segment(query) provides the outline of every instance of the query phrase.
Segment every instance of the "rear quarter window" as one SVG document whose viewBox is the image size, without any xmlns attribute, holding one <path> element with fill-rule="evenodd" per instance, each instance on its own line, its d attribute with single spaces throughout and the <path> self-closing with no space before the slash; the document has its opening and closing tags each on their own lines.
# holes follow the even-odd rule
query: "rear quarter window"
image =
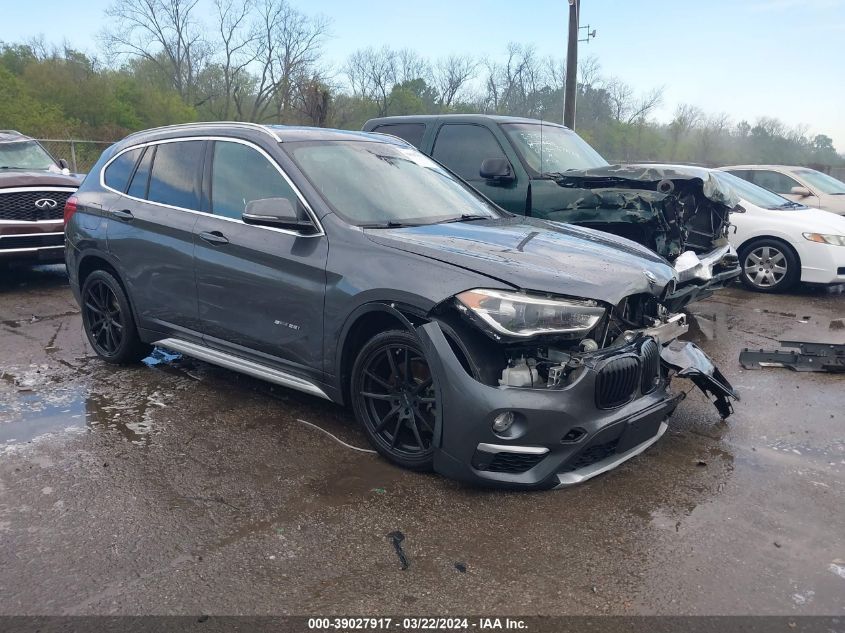
<svg viewBox="0 0 845 633">
<path fill-rule="evenodd" d="M 403 123 L 399 124 L 388 124 L 375 127 L 372 131 L 380 133 L 388 134 L 404 139 L 418 149 L 421 145 L 423 136 L 425 131 L 425 124 L 419 123 Z"/>
<path fill-rule="evenodd" d="M 125 192 L 128 183 L 143 148 L 138 148 L 125 152 L 120 155 L 107 166 L 104 173 L 104 183 L 110 188 L 122 193 Z"/>
</svg>

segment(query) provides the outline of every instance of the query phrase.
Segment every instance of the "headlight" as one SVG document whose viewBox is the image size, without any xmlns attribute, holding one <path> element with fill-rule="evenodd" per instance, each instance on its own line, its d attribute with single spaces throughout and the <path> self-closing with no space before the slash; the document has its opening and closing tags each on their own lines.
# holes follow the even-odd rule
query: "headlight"
<svg viewBox="0 0 845 633">
<path fill-rule="evenodd" d="M 594 301 L 558 298 L 487 289 L 475 289 L 458 294 L 459 308 L 469 311 L 480 319 L 497 333 L 513 337 L 527 338 L 540 334 L 563 334 L 576 336 L 585 334 L 595 327 L 606 311 Z"/>
<path fill-rule="evenodd" d="M 803 237 L 806 239 L 814 242 L 840 246 L 845 246 L 845 236 L 840 235 L 836 235 L 812 233 L 803 233 Z"/>
</svg>

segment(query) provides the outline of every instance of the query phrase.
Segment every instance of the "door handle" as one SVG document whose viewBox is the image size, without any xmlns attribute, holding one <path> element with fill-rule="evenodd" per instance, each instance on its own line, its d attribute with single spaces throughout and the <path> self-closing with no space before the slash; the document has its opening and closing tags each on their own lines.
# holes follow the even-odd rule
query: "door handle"
<svg viewBox="0 0 845 633">
<path fill-rule="evenodd" d="M 117 219 L 124 221 L 131 221 L 135 218 L 131 211 L 127 209 L 121 210 L 112 210 L 111 215 Z"/>
<path fill-rule="evenodd" d="M 219 231 L 214 231 L 210 232 L 200 232 L 199 237 L 203 240 L 207 242 L 215 245 L 219 245 L 228 244 L 229 240 Z"/>
</svg>

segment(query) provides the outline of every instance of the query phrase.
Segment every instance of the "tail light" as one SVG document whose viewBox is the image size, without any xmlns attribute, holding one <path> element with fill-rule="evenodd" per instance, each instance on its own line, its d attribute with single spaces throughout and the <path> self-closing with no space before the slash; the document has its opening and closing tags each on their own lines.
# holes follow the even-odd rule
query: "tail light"
<svg viewBox="0 0 845 633">
<path fill-rule="evenodd" d="M 64 225 L 66 226 L 77 209 L 78 198 L 75 196 L 70 196 L 65 203 L 63 215 L 64 221 Z"/>
</svg>

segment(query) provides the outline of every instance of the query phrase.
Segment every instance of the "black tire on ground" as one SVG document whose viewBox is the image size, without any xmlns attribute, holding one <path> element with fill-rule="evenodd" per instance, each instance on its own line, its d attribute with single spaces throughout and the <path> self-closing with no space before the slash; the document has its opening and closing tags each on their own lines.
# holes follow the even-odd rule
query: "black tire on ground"
<svg viewBox="0 0 845 633">
<path fill-rule="evenodd" d="M 415 470 L 431 470 L 433 457 L 433 439 L 437 401 L 436 392 L 429 366 L 417 336 L 407 331 L 393 330 L 377 334 L 364 345 L 353 364 L 350 382 L 350 394 L 354 414 L 373 445 L 380 454 L 399 466 Z"/>
<path fill-rule="evenodd" d="M 769 293 L 785 292 L 797 284 L 800 279 L 800 259 L 791 247 L 784 242 L 773 238 L 758 238 L 741 247 L 739 255 L 742 272 L 740 276 L 741 280 L 746 287 L 756 292 Z"/>
<path fill-rule="evenodd" d="M 122 287 L 112 274 L 104 270 L 98 270 L 93 272 L 86 278 L 81 291 L 83 324 L 88 339 L 98 356 L 109 363 L 126 364 L 137 362 L 149 354 L 153 347 L 141 341 L 128 300 Z"/>
</svg>

